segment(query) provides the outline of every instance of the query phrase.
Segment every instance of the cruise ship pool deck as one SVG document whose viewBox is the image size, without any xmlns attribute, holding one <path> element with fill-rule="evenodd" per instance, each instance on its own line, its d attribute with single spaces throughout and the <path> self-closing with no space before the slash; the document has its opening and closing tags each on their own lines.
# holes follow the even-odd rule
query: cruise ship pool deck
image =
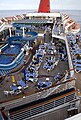
<svg viewBox="0 0 81 120">
<path fill-rule="evenodd" d="M 41 100 L 46 97 L 46 98 L 50 95 L 56 94 L 69 88 L 70 87 L 74 87 L 74 84 L 71 85 L 70 83 L 76 80 L 75 79 L 75 78 L 70 76 L 69 66 L 69 62 L 68 57 L 66 43 L 64 39 L 60 33 L 59 34 L 60 37 L 58 39 L 58 34 L 57 37 L 52 37 L 52 32 L 55 30 L 50 28 L 52 27 L 53 29 L 53 23 L 48 26 L 36 26 L 32 25 L 31 30 L 34 26 L 34 30 L 38 33 L 30 31 L 31 35 L 30 33 L 29 37 L 27 33 L 25 37 L 20 36 L 14 37 L 9 38 L 9 41 L 7 41 L 11 44 L 6 44 L 3 50 L 1 51 L 0 64 L 4 64 L 5 68 L 7 66 L 5 65 L 12 63 L 12 61 L 15 61 L 15 59 L 21 52 L 21 57 L 23 54 L 23 65 L 21 69 L 20 70 L 18 69 L 17 71 L 10 74 L 5 75 L 5 77 L 0 84 L 0 107 L 5 106 L 7 110 L 12 109 L 18 106 L 24 105 L 25 104 L 29 104 L 29 103 L 39 99 L 41 99 Z M 24 48 L 26 44 L 30 39 L 30 43 L 32 43 L 32 41 L 34 41 L 34 45 L 27 56 L 27 59 L 24 59 L 24 56 L 26 56 L 22 50 L 22 48 Z M 7 69 L 13 70 L 10 67 L 7 67 Z M 18 65 L 22 63 L 20 60 Z M 43 35 L 39 36 L 39 34 L 40 33 Z M 61 24 L 62 20 L 61 22 L 58 24 Z M 64 95 L 64 99 L 66 99 L 65 97 Z M 72 96 L 72 100 L 74 99 Z M 23 33 L 22 31 L 21 35 Z M 62 34 L 64 34 L 63 31 Z M 1 71 L 2 73 L 4 72 L 2 71 Z M 27 29 L 26 27 L 25 30 Z M 34 40 L 35 38 L 35 42 Z"/>
<path fill-rule="evenodd" d="M 39 8 L 37 12 L 31 13 L 29 12 L 25 14 L 9 17 L 5 17 L 1 18 L 0 23 L 0 38 L 1 42 L 0 51 L 0 120 L 56 120 L 63 120 L 76 114 L 81 111 L 81 47 L 80 36 L 77 34 L 80 30 L 80 25 L 74 21 L 67 15 L 57 11 L 53 13 L 50 9 L 50 0 L 40 0 Z"/>
</svg>

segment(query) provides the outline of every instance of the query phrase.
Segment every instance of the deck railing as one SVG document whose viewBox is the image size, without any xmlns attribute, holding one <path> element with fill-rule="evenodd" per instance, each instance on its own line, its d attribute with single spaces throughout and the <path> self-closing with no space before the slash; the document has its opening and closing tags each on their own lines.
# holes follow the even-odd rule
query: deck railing
<svg viewBox="0 0 81 120">
<path fill-rule="evenodd" d="M 52 93 L 55 94 L 53 93 L 58 93 L 59 92 L 67 89 L 68 87 L 66 84 L 59 85 L 59 83 L 56 88 L 55 86 L 45 90 L 40 91 L 36 93 L 32 94 L 28 96 L 24 96 L 21 98 L 7 102 L 0 104 L 0 108 L 4 106 L 5 106 L 7 110 L 8 110 L 14 107 L 14 108 L 18 106 L 26 104 L 39 99 L 44 98 L 52 94 Z M 74 87 L 72 85 L 70 87 Z M 69 85 L 71 81 L 72 82 L 71 80 L 69 83 Z M 67 87 L 67 88 L 66 89 L 66 87 Z"/>
</svg>

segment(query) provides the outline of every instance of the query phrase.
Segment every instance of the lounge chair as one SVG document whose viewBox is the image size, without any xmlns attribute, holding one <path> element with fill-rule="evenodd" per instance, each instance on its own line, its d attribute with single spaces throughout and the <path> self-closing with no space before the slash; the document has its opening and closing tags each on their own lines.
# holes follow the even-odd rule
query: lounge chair
<svg viewBox="0 0 81 120">
<path fill-rule="evenodd" d="M 8 91 L 4 91 L 4 95 L 7 96 L 8 96 L 10 92 Z"/>
<path fill-rule="evenodd" d="M 76 67 L 75 70 L 77 73 L 81 72 L 81 68 L 80 67 Z"/>
<path fill-rule="evenodd" d="M 17 82 L 20 86 L 21 84 L 21 87 L 25 89 L 28 88 L 28 84 L 27 84 L 22 80 L 18 80 Z"/>
<path fill-rule="evenodd" d="M 74 63 L 81 63 L 81 58 L 80 60 L 76 59 L 72 61 L 74 61 Z"/>
<path fill-rule="evenodd" d="M 77 67 L 81 67 L 81 64 L 75 63 L 74 66 Z"/>
<path fill-rule="evenodd" d="M 17 95 L 23 92 L 20 90 L 18 90 L 14 93 Z"/>
<path fill-rule="evenodd" d="M 11 94 L 9 95 L 14 95 L 15 92 L 13 91 L 8 92 Z"/>
</svg>

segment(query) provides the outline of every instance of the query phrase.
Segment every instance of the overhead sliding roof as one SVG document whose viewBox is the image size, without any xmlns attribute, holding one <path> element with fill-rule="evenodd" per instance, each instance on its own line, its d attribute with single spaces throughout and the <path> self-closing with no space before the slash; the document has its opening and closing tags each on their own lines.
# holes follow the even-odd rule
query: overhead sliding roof
<svg viewBox="0 0 81 120">
<path fill-rule="evenodd" d="M 14 23 L 13 24 L 14 27 L 23 27 L 30 28 L 31 26 L 29 25 L 34 24 L 41 24 L 54 23 L 51 21 L 46 20 L 48 19 L 22 19 L 24 20 L 19 20 Z"/>
<path fill-rule="evenodd" d="M 12 24 L 16 27 L 29 27 L 26 25 L 37 24 L 42 24 L 53 23 L 53 19 L 53 18 L 58 17 L 60 17 L 60 13 L 30 13 L 26 14 L 27 15 L 25 16 L 30 18 L 28 19 L 19 20 L 15 21 L 16 22 Z M 51 17 L 52 19 L 50 19 Z M 33 19 L 30 19 L 31 18 Z"/>
<path fill-rule="evenodd" d="M 14 23 L 19 24 L 41 24 L 52 23 L 52 21 L 48 21 L 47 19 L 22 19 L 24 20 L 19 20 Z"/>
</svg>

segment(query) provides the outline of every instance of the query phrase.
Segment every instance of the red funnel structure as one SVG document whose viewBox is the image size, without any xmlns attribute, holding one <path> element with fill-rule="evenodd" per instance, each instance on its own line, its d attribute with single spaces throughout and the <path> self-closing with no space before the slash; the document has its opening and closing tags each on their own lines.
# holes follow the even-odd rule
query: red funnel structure
<svg viewBox="0 0 81 120">
<path fill-rule="evenodd" d="M 43 13 L 50 13 L 50 0 L 41 0 L 40 3 L 38 11 L 38 13 L 42 12 Z"/>
</svg>

